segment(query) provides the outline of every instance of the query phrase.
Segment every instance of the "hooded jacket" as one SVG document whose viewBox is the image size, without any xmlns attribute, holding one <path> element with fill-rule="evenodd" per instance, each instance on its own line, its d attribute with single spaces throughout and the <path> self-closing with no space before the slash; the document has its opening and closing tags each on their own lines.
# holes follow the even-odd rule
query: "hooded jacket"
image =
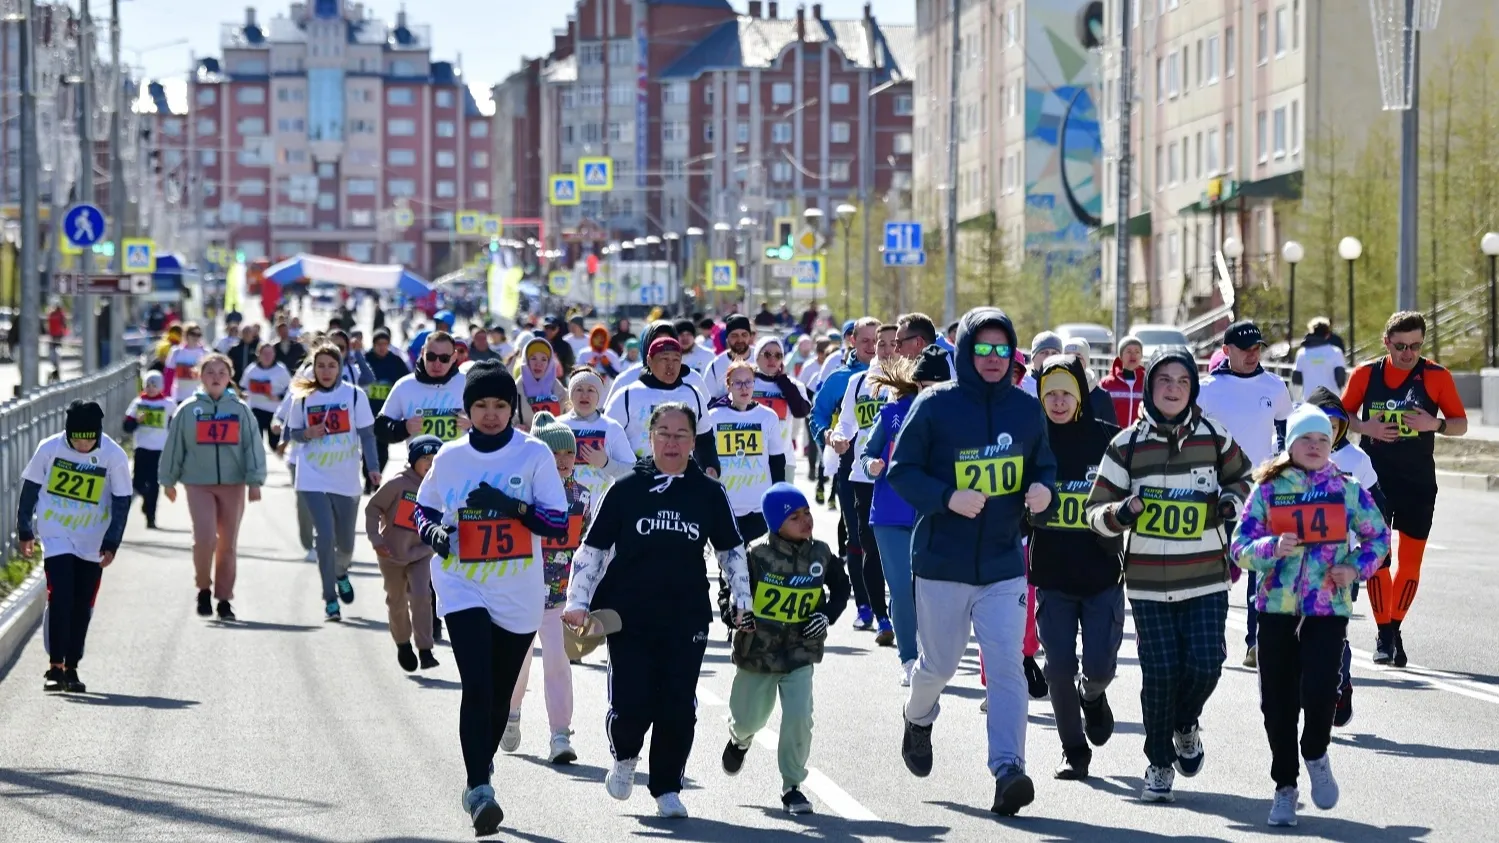
<svg viewBox="0 0 1499 843">
<path fill-rule="evenodd" d="M 264 440 L 250 407 L 227 389 L 216 401 L 200 388 L 190 399 L 179 406 L 169 425 L 166 441 L 160 460 L 159 477 L 162 486 L 171 486 L 180 482 L 189 485 L 236 485 L 263 486 L 266 476 Z M 238 441 L 221 444 L 199 444 L 199 421 L 224 420 L 237 425 Z M 225 427 L 203 433 L 225 439 Z"/>
<path fill-rule="evenodd" d="M 918 511 L 913 540 L 912 573 L 928 579 L 983 585 L 1026 575 L 1020 542 L 1025 514 L 1024 493 L 1033 482 L 1052 488 L 1056 478 L 1056 462 L 1046 436 L 1045 418 L 1038 401 L 1015 387 L 1010 376 L 991 384 L 981 378 L 972 359 L 977 334 L 986 328 L 1001 327 L 1014 348 L 1016 333 L 1008 317 L 996 308 L 976 308 L 963 316 L 958 333 L 957 380 L 930 388 L 915 399 L 901 429 L 888 471 L 891 487 Z M 961 489 L 976 489 L 990 495 L 978 517 L 969 520 L 947 509 L 951 496 Z"/>
<path fill-rule="evenodd" d="M 784 674 L 822 661 L 826 637 L 809 639 L 804 635 L 805 621 L 800 618 L 822 612 L 832 624 L 837 618 L 829 609 L 829 591 L 826 581 L 834 568 L 834 557 L 828 545 L 816 538 L 794 543 L 772 532 L 750 550 L 747 561 L 751 586 L 765 602 L 756 601 L 761 607 L 753 630 L 736 630 L 733 635 L 732 663 L 738 668 L 752 672 Z M 718 600 L 720 618 L 732 619 L 733 607 L 729 586 L 720 585 Z M 777 592 L 786 596 L 776 600 Z"/>
<path fill-rule="evenodd" d="M 1120 583 L 1122 575 L 1121 541 L 1097 534 L 1088 527 L 1085 504 L 1104 454 L 1120 428 L 1096 419 L 1089 401 L 1079 403 L 1077 419 L 1060 425 L 1047 418 L 1048 441 L 1058 462 L 1054 492 L 1058 503 L 1040 515 L 1030 515 L 1030 583 L 1036 587 L 1083 596 L 1096 594 Z M 1087 388 L 1086 372 L 1078 358 L 1069 355 L 1052 357 L 1042 368 L 1037 382 L 1055 370 L 1064 370 L 1076 380 L 1081 391 Z"/>
<path fill-rule="evenodd" d="M 1144 393 L 1145 371 L 1143 367 L 1134 369 L 1132 379 L 1123 378 L 1125 370 L 1121 358 L 1116 357 L 1113 362 L 1110 374 L 1100 379 L 1099 387 L 1108 393 L 1114 404 L 1116 422 L 1122 427 L 1132 426 L 1138 418 Z"/>
</svg>

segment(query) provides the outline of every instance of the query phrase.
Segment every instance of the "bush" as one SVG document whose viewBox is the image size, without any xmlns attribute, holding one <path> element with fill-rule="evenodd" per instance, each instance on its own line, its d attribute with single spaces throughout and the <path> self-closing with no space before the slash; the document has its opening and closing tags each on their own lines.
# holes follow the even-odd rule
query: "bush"
<svg viewBox="0 0 1499 843">
<path fill-rule="evenodd" d="M 41 564 L 43 558 L 41 545 L 38 543 L 30 556 L 22 556 L 18 550 L 12 552 L 9 559 L 0 570 L 0 599 L 3 599 L 22 584 L 36 567 Z"/>
</svg>

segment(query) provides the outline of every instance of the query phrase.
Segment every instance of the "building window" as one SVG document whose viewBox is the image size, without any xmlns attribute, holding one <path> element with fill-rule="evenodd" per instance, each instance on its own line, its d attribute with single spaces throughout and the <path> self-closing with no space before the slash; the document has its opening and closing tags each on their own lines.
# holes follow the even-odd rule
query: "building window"
<svg viewBox="0 0 1499 843">
<path fill-rule="evenodd" d="M 249 136 L 260 136 L 265 134 L 265 121 L 261 118 L 256 117 L 252 118 L 242 118 L 237 125 L 237 130 L 240 135 Z"/>
<path fill-rule="evenodd" d="M 740 121 L 735 123 L 735 127 L 736 143 L 743 144 L 748 143 L 750 134 L 750 125 L 746 122 Z"/>
<path fill-rule="evenodd" d="M 714 138 L 714 125 L 712 121 L 705 121 L 703 125 L 703 141 L 710 144 Z"/>
<path fill-rule="evenodd" d="M 452 91 L 443 89 L 435 92 L 435 106 L 439 108 L 452 108 L 455 99 Z"/>
<path fill-rule="evenodd" d="M 662 94 L 664 104 L 688 104 L 690 97 L 690 86 L 688 82 L 671 82 L 663 85 Z"/>
<path fill-rule="evenodd" d="M 614 39 L 609 44 L 609 63 L 613 66 L 626 66 L 635 64 L 635 45 L 632 39 Z"/>
<path fill-rule="evenodd" d="M 214 88 L 210 87 L 203 87 L 198 89 L 196 97 L 198 106 L 210 106 L 215 104 L 216 100 L 216 92 Z"/>
<path fill-rule="evenodd" d="M 1155 68 L 1157 103 L 1164 103 L 1167 89 L 1165 62 L 1165 58 L 1157 57 Z M 1008 86 L 1005 91 L 1008 93 Z M 1007 115 L 1009 110 L 1007 107 Z"/>
<path fill-rule="evenodd" d="M 1287 109 L 1284 105 L 1275 109 L 1273 113 L 1273 138 L 1274 146 L 1273 150 L 1275 158 L 1282 158 L 1286 155 L 1287 147 Z"/>
<path fill-rule="evenodd" d="M 1179 148 L 1178 143 L 1173 141 L 1169 145 L 1167 158 L 1168 164 L 1168 184 L 1175 187 L 1179 182 L 1178 156 Z"/>
<path fill-rule="evenodd" d="M 373 120 L 357 119 L 349 120 L 351 134 L 363 134 L 372 135 L 376 133 L 376 124 Z"/>
<path fill-rule="evenodd" d="M 438 121 L 435 125 L 436 136 L 442 138 L 451 138 L 456 136 L 456 127 L 454 121 Z"/>
<path fill-rule="evenodd" d="M 265 195 L 266 191 L 266 184 L 264 179 L 246 179 L 241 181 L 237 188 L 237 194 L 242 197 L 256 197 Z"/>
<path fill-rule="evenodd" d="M 1294 50 L 1299 50 L 1300 42 L 1300 0 L 1293 0 L 1291 11 L 1291 19 L 1290 23 L 1291 33 L 1291 48 Z"/>
<path fill-rule="evenodd" d="M 202 166 L 207 167 L 217 166 L 217 151 L 211 150 L 200 150 L 200 161 Z"/>
<path fill-rule="evenodd" d="M 1210 177 L 1218 175 L 1219 169 L 1218 129 L 1208 129 L 1206 139 L 1206 165 L 1207 173 Z"/>
<path fill-rule="evenodd" d="M 456 195 L 456 186 L 454 182 L 450 180 L 440 180 L 435 183 L 435 196 L 438 198 L 454 198 Z"/>
<path fill-rule="evenodd" d="M 914 107 L 913 96 L 903 94 L 894 97 L 893 112 L 896 116 L 909 116 L 914 114 Z"/>
<path fill-rule="evenodd" d="M 663 142 L 684 142 L 688 140 L 688 130 L 686 122 L 678 121 L 666 122 L 662 124 L 662 138 Z"/>
<path fill-rule="evenodd" d="M 581 107 L 598 106 L 603 104 L 604 91 L 602 85 L 591 84 L 579 85 L 576 94 L 576 104 Z"/>
<path fill-rule="evenodd" d="M 1168 96 L 1175 99 L 1180 93 L 1179 62 L 1180 57 L 1178 51 L 1171 51 L 1168 57 L 1167 66 L 1167 74 Z"/>
<path fill-rule="evenodd" d="M 1202 131 L 1195 134 L 1194 174 L 1194 178 L 1199 179 L 1203 178 L 1204 152 L 1204 137 Z"/>
<path fill-rule="evenodd" d="M 197 124 L 197 136 L 202 136 L 213 135 L 216 131 L 216 125 L 215 121 L 209 118 L 200 118 Z"/>
<path fill-rule="evenodd" d="M 748 83 L 741 82 L 736 84 L 736 102 L 741 105 L 748 105 L 750 101 L 750 87 Z"/>
<path fill-rule="evenodd" d="M 239 104 L 246 105 L 257 105 L 264 104 L 266 100 L 266 94 L 265 89 L 260 87 L 251 86 L 236 89 L 236 100 Z"/>
<path fill-rule="evenodd" d="M 636 101 L 637 91 L 634 82 L 611 84 L 608 89 L 608 99 L 610 105 L 630 105 Z"/>
<path fill-rule="evenodd" d="M 714 102 L 714 94 L 715 86 L 711 83 L 704 87 L 704 104 L 711 106 Z"/>
<path fill-rule="evenodd" d="M 387 183 L 387 193 L 394 198 L 406 198 L 414 196 L 416 192 L 415 181 L 411 179 L 390 179 Z"/>
<path fill-rule="evenodd" d="M 1205 54 L 1205 43 L 1201 38 L 1197 42 L 1197 48 L 1196 52 L 1197 60 L 1196 76 L 1197 80 L 1197 84 L 1199 88 L 1203 87 L 1206 83 Z"/>
<path fill-rule="evenodd" d="M 1234 26 L 1226 27 L 1224 39 L 1224 75 L 1230 77 L 1235 74 L 1236 48 L 1235 33 Z"/>
<path fill-rule="evenodd" d="M 1155 179 L 1158 193 L 1163 190 L 1166 184 L 1166 175 L 1164 149 L 1158 144 L 1155 149 L 1155 157 L 1156 161 L 1155 172 Z"/>
<path fill-rule="evenodd" d="M 849 142 L 851 134 L 849 123 L 844 121 L 837 121 L 830 124 L 830 141 L 834 143 L 845 143 Z"/>
<path fill-rule="evenodd" d="M 317 206 L 320 210 L 329 211 L 335 209 L 336 205 L 336 198 L 333 193 L 326 192 L 318 194 L 317 201 Z"/>
<path fill-rule="evenodd" d="M 1256 28 L 1256 60 L 1259 65 L 1268 62 L 1269 52 L 1269 42 L 1268 15 L 1264 11 L 1257 15 Z"/>
<path fill-rule="evenodd" d="M 793 169 L 789 161 L 779 160 L 772 162 L 771 169 L 772 180 L 776 183 L 784 184 L 792 181 L 793 175 Z"/>
<path fill-rule="evenodd" d="M 478 199 L 487 199 L 489 196 L 489 183 L 486 181 L 476 181 L 471 184 L 470 197 Z"/>
<path fill-rule="evenodd" d="M 476 151 L 471 154 L 471 162 L 470 166 L 474 168 L 484 168 L 489 166 L 489 153 L 486 151 Z"/>
<path fill-rule="evenodd" d="M 1181 68 L 1182 83 L 1181 84 L 1183 95 L 1189 94 L 1191 86 L 1191 54 L 1189 45 L 1184 45 L 1182 49 Z"/>
<path fill-rule="evenodd" d="M 829 170 L 828 174 L 830 181 L 842 183 L 850 181 L 851 167 L 851 162 L 847 161 L 832 161 L 829 166 Z"/>
<path fill-rule="evenodd" d="M 1224 132 L 1224 173 L 1230 173 L 1234 170 L 1237 157 L 1237 149 L 1234 128 L 1234 124 L 1230 122 L 1225 125 Z"/>
<path fill-rule="evenodd" d="M 584 66 L 599 66 L 603 64 L 604 48 L 603 44 L 599 42 L 588 42 L 580 45 L 579 56 L 579 63 Z"/>
<path fill-rule="evenodd" d="M 1168 257 L 1167 268 L 1169 272 L 1175 272 L 1179 270 L 1180 266 L 1180 234 L 1176 231 L 1170 231 L 1168 238 Z"/>
<path fill-rule="evenodd" d="M 1274 39 L 1275 54 L 1277 58 L 1285 55 L 1289 40 L 1287 10 L 1285 6 L 1280 6 L 1275 9 L 1275 26 Z"/>
<path fill-rule="evenodd" d="M 793 93 L 793 87 L 791 83 L 774 83 L 772 86 L 772 103 L 778 105 L 785 105 L 792 103 Z"/>
<path fill-rule="evenodd" d="M 830 102 L 833 104 L 848 104 L 850 96 L 850 86 L 846 83 L 833 83 L 830 88 Z"/>
<path fill-rule="evenodd" d="M 608 125 L 608 139 L 612 142 L 620 142 L 633 140 L 634 136 L 634 124 L 631 122 L 610 122 Z"/>
<path fill-rule="evenodd" d="M 415 133 L 415 124 L 413 120 L 401 118 L 403 119 L 396 119 L 388 120 L 386 124 L 387 128 L 387 133 L 391 136 L 413 136 Z"/>
<path fill-rule="evenodd" d="M 489 123 L 483 120 L 474 120 L 469 123 L 468 130 L 468 137 L 476 139 L 489 137 Z"/>
<path fill-rule="evenodd" d="M 386 96 L 388 106 L 409 106 L 414 104 L 414 90 L 409 87 L 392 87 L 387 89 Z"/>
<path fill-rule="evenodd" d="M 1219 38 L 1216 34 L 1208 38 L 1206 45 L 1207 50 L 1206 63 L 1206 83 L 1215 85 L 1219 80 L 1219 67 L 1218 63 L 1219 47 Z"/>
<path fill-rule="evenodd" d="M 1257 113 L 1256 120 L 1256 154 L 1259 161 L 1263 164 L 1268 158 L 1268 122 L 1266 112 L 1262 110 Z"/>
<path fill-rule="evenodd" d="M 913 143 L 912 134 L 908 132 L 895 134 L 893 141 L 893 150 L 895 154 L 911 154 L 913 149 Z"/>
<path fill-rule="evenodd" d="M 277 122 L 277 131 L 284 134 L 289 133 L 301 133 L 305 132 L 305 120 L 301 118 L 280 118 Z"/>
<path fill-rule="evenodd" d="M 450 150 L 438 150 L 435 154 L 435 162 L 437 167 L 442 168 L 452 168 L 456 166 L 456 153 Z"/>
<path fill-rule="evenodd" d="M 788 144 L 792 142 L 793 136 L 793 128 L 791 123 L 781 122 L 772 125 L 772 142 L 779 144 Z"/>
<path fill-rule="evenodd" d="M 414 166 L 416 162 L 416 157 L 415 150 L 411 149 L 402 149 L 394 148 L 387 151 L 387 164 L 390 166 Z"/>
<path fill-rule="evenodd" d="M 376 194 L 377 183 L 374 179 L 354 178 L 346 181 L 346 193 L 350 196 L 372 196 Z"/>
</svg>

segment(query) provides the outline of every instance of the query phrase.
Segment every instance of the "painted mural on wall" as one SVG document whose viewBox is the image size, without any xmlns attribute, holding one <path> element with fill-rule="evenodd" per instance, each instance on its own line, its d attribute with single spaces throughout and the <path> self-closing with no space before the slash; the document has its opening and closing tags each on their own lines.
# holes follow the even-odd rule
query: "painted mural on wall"
<svg viewBox="0 0 1499 843">
<path fill-rule="evenodd" d="M 1026 118 L 1026 249 L 1047 252 L 1092 250 L 1087 233 L 1099 225 L 1102 208 L 1102 141 L 1100 133 L 1098 47 L 1102 36 L 1103 8 L 1101 0 L 1030 0 L 1025 10 L 1027 55 L 1025 112 Z"/>
</svg>

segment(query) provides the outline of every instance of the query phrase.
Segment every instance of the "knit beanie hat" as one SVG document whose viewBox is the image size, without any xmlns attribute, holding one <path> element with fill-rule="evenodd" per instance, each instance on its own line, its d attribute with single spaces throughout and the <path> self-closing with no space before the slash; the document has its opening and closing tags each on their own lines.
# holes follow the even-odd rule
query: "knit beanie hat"
<svg viewBox="0 0 1499 843">
<path fill-rule="evenodd" d="M 669 336 L 663 336 L 657 338 L 650 343 L 647 353 L 647 361 L 662 352 L 672 352 L 681 353 L 681 345 L 676 339 Z"/>
<path fill-rule="evenodd" d="M 1083 402 L 1082 386 L 1078 383 L 1075 374 L 1065 365 L 1049 366 L 1045 368 L 1038 383 L 1037 393 L 1042 399 L 1052 391 L 1061 390 L 1073 396 L 1080 408 Z"/>
<path fill-rule="evenodd" d="M 65 434 L 69 438 L 98 440 L 101 435 L 104 413 L 99 404 L 92 401 L 75 400 L 67 407 L 65 421 Z"/>
<path fill-rule="evenodd" d="M 576 436 L 571 428 L 558 420 L 548 412 L 538 412 L 532 422 L 530 434 L 542 441 L 553 453 L 566 452 L 577 452 Z"/>
<path fill-rule="evenodd" d="M 1143 343 L 1137 336 L 1131 335 L 1126 335 L 1121 341 L 1119 345 L 1119 351 L 1129 345 L 1134 345 L 1142 350 L 1143 350 Z"/>
<path fill-rule="evenodd" d="M 568 383 L 569 391 L 581 384 L 588 384 L 593 386 L 598 391 L 601 399 L 604 395 L 604 391 L 602 379 L 596 373 L 591 370 L 578 370 L 573 373 L 569 379 Z"/>
<path fill-rule="evenodd" d="M 151 370 L 144 375 L 143 382 L 143 388 L 149 393 L 153 388 L 158 391 L 162 390 L 164 385 L 164 377 L 162 372 Z"/>
<path fill-rule="evenodd" d="M 1314 433 L 1322 433 L 1330 440 L 1334 437 L 1331 422 L 1325 411 L 1309 403 L 1303 403 L 1292 412 L 1286 423 L 1286 450 L 1289 451 L 1299 437 Z"/>
<path fill-rule="evenodd" d="M 1062 338 L 1056 333 L 1049 331 L 1043 331 L 1035 336 L 1031 345 L 1030 354 L 1034 355 L 1044 350 L 1053 350 L 1057 352 L 1064 352 L 1064 346 Z"/>
<path fill-rule="evenodd" d="M 506 402 L 514 409 L 518 407 L 518 388 L 512 375 L 504 369 L 503 364 L 495 360 L 478 361 L 467 373 L 463 395 L 464 412 L 470 413 L 473 405 L 479 400 L 487 398 L 498 398 Z"/>
<path fill-rule="evenodd" d="M 423 457 L 434 456 L 439 451 L 443 444 L 442 440 L 433 435 L 421 435 L 411 439 L 408 444 L 408 451 L 407 460 L 408 464 L 414 464 Z"/>
<path fill-rule="evenodd" d="M 725 336 L 735 330 L 744 330 L 753 332 L 753 327 L 749 318 L 742 314 L 734 314 L 725 319 Z"/>
<path fill-rule="evenodd" d="M 806 497 L 798 487 L 788 482 L 779 482 L 770 486 L 762 495 L 762 511 L 771 533 L 778 533 L 781 527 L 791 514 L 798 509 L 809 507 Z"/>
<path fill-rule="evenodd" d="M 952 379 L 952 367 L 949 353 L 939 345 L 933 344 L 925 348 L 917 362 L 913 375 L 914 380 L 918 382 L 945 382 Z"/>
</svg>

